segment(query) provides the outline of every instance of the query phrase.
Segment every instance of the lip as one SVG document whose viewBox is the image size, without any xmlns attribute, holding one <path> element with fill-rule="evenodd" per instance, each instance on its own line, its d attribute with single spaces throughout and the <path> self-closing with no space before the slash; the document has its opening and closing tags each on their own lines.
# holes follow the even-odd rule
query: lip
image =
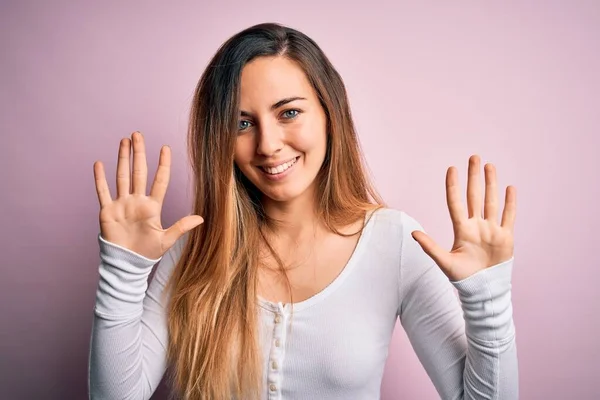
<svg viewBox="0 0 600 400">
<path fill-rule="evenodd" d="M 258 166 L 257 169 L 261 172 L 262 176 L 269 180 L 274 181 L 279 181 L 287 177 L 296 167 L 298 163 L 300 156 L 289 159 L 288 161 L 280 162 L 274 165 L 275 166 L 280 165 L 293 160 L 296 159 L 296 162 L 290 167 L 286 170 L 278 174 L 273 175 L 268 173 L 262 169 L 262 166 Z M 266 167 L 271 165 L 267 164 Z"/>
<path fill-rule="evenodd" d="M 296 156 L 283 161 L 279 161 L 275 163 L 271 162 L 272 163 L 267 163 L 259 165 L 261 167 L 276 167 L 280 165 L 284 164 L 293 160 L 297 159 L 300 156 Z"/>
</svg>

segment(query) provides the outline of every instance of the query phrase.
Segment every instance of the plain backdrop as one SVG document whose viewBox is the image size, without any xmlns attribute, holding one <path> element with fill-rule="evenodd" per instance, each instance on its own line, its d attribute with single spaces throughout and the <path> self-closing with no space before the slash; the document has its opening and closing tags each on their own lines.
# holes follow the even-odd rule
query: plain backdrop
<svg viewBox="0 0 600 400">
<path fill-rule="evenodd" d="M 436 240 L 449 249 L 453 238 L 445 199 L 444 176 L 448 166 L 457 165 L 464 189 L 468 156 L 475 154 L 496 165 L 501 188 L 515 184 L 518 198 L 513 295 L 522 399 L 600 399 L 598 330 L 600 262 L 599 249 L 600 95 L 600 1 L 585 1 L 298 1 L 92 2 L 93 1 L 2 1 L 0 12 L 0 268 L 0 397 L 8 399 L 86 399 L 88 350 L 98 271 L 98 209 L 92 167 L 94 160 L 104 161 L 113 194 L 118 141 L 138 129 L 146 135 L 150 176 L 154 176 L 160 145 L 169 144 L 173 150 L 172 178 L 163 213 L 166 227 L 190 211 L 191 185 L 184 138 L 192 92 L 206 64 L 221 43 L 240 30 L 260 22 L 279 22 L 303 31 L 318 42 L 344 78 L 366 158 L 376 184 L 388 205 L 413 215 Z M 438 397 L 399 325 L 395 332 L 382 385 L 382 399 L 434 399 Z M 165 399 L 164 387 L 153 398 Z"/>
</svg>

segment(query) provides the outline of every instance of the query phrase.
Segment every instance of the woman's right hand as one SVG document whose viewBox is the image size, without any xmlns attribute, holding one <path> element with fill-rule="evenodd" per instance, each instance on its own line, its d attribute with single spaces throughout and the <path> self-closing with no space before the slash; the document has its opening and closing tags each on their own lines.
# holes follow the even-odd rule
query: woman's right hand
<svg viewBox="0 0 600 400">
<path fill-rule="evenodd" d="M 144 140 L 141 133 L 133 132 L 131 140 L 127 138 L 121 139 L 116 173 L 117 197 L 113 201 L 106 179 L 103 164 L 99 161 L 94 163 L 95 184 L 100 205 L 100 232 L 103 239 L 128 249 L 149 259 L 158 259 L 184 234 L 202 223 L 204 218 L 196 215 L 190 215 L 181 219 L 167 229 L 163 229 L 161 223 L 161 209 L 170 178 L 171 155 L 169 146 L 163 146 L 160 151 L 159 164 L 149 196 L 146 195 L 147 179 L 147 167 Z M 130 159 L 131 147 L 133 147 L 133 172 L 130 171 Z"/>
</svg>

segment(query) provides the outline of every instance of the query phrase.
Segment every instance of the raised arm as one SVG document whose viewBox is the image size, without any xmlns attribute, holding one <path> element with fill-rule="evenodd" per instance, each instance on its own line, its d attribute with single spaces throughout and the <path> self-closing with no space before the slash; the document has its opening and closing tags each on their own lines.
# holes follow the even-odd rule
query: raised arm
<svg viewBox="0 0 600 400">
<path fill-rule="evenodd" d="M 482 197 L 480 182 L 480 157 L 475 155 L 469 158 L 467 189 L 467 210 L 463 208 L 456 167 L 449 167 L 446 176 L 447 202 L 454 233 L 454 241 L 451 251 L 446 251 L 427 235 L 416 221 L 404 214 L 400 279 L 401 302 L 399 309 L 401 320 L 419 356 L 443 398 L 460 399 L 514 399 L 518 397 L 518 370 L 511 297 L 511 276 L 514 257 L 514 227 L 516 212 L 516 189 L 511 186 L 507 186 L 502 219 L 498 221 L 499 202 L 495 167 L 491 164 L 485 164 L 485 197 Z M 462 311 L 455 299 L 449 280 L 458 291 Z"/>
<path fill-rule="evenodd" d="M 110 194 L 102 162 L 94 163 L 94 173 L 98 198 L 100 205 L 100 233 L 98 237 L 101 261 L 99 269 L 100 277 L 97 291 L 89 358 L 89 390 L 91 399 L 149 399 L 156 388 L 164 372 L 167 340 L 167 326 L 165 309 L 168 299 L 163 290 L 181 251 L 181 247 L 186 233 L 203 222 L 200 216 L 190 215 L 181 219 L 168 229 L 163 229 L 161 223 L 162 205 L 169 182 L 171 157 L 170 150 L 166 145 L 161 148 L 158 168 L 149 195 L 146 194 L 147 182 L 147 167 L 144 141 L 140 132 L 134 132 L 131 140 L 127 138 L 122 140 L 119 147 L 116 182 L 118 194 L 114 200 Z M 153 266 L 159 261 L 159 267 L 146 294 L 147 280 Z M 130 167 L 130 155 L 133 150 L 132 171 Z"/>
<path fill-rule="evenodd" d="M 461 281 L 451 283 L 436 264 L 420 247 L 410 235 L 411 230 L 422 230 L 421 226 L 410 216 L 403 214 L 403 236 L 400 281 L 401 302 L 399 309 L 399 317 L 414 350 L 442 399 L 518 399 L 518 374 L 517 353 L 511 301 L 511 278 L 513 259 L 483 270 Z M 458 290 L 460 302 L 455 293 L 454 287 Z"/>
</svg>

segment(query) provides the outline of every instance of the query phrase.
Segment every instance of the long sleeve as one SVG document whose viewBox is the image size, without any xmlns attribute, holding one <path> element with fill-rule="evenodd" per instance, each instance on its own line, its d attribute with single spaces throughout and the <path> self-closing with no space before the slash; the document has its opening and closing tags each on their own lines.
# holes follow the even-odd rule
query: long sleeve
<svg viewBox="0 0 600 400">
<path fill-rule="evenodd" d="M 149 399 L 158 386 L 166 369 L 166 351 L 168 340 L 166 316 L 166 297 L 163 293 L 165 285 L 176 262 L 176 254 L 181 242 L 176 243 L 162 258 L 155 260 L 148 259 L 136 253 L 107 241 L 98 235 L 100 250 L 99 283 L 97 289 L 92 329 L 89 360 L 89 399 Z M 148 288 L 148 277 L 155 263 L 159 264 Z"/>
<path fill-rule="evenodd" d="M 511 277 L 514 258 L 479 272 L 462 281 L 451 282 L 411 236 L 411 231 L 424 229 L 413 218 L 403 213 L 402 249 L 400 271 L 400 299 L 399 312 L 400 320 L 418 357 L 442 399 L 518 399 L 518 367 L 514 325 L 512 315 L 511 290 Z M 453 287 L 458 291 L 458 299 L 454 292 Z"/>
</svg>

